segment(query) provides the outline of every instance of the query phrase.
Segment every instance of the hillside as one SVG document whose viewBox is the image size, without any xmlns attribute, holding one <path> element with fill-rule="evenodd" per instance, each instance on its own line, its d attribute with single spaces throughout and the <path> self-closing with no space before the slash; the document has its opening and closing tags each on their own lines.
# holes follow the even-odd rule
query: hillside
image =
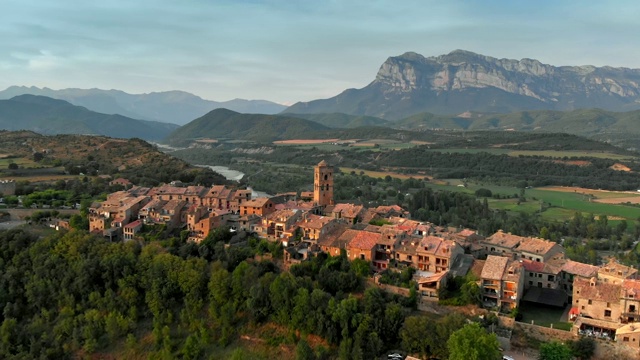
<svg viewBox="0 0 640 360">
<path fill-rule="evenodd" d="M 206 100 L 187 92 L 179 91 L 154 92 L 146 94 L 131 94 L 118 90 L 84 89 L 67 89 L 55 90 L 47 88 L 12 86 L 0 92 L 0 99 L 8 99 L 18 95 L 28 94 L 45 96 L 57 99 L 65 100 L 75 105 L 82 106 L 93 111 L 108 114 L 118 114 L 132 118 L 165 122 L 183 125 L 194 119 L 199 117 L 216 108 L 225 108 L 244 113 L 257 113 L 274 114 L 280 112 L 286 108 L 285 106 L 265 100 L 250 100 L 238 99 L 222 102 Z"/>
<path fill-rule="evenodd" d="M 226 138 L 264 142 L 269 142 L 281 139 L 304 138 L 318 132 L 328 130 L 328 128 L 318 123 L 312 121 L 285 116 L 254 114 L 243 114 L 225 109 L 216 109 L 174 131 L 167 137 L 166 142 L 174 145 L 187 143 L 199 139 L 209 139 Z"/>
<path fill-rule="evenodd" d="M 330 113 L 337 112 L 355 115 L 367 115 L 393 120 L 401 119 L 422 112 L 450 115 L 470 111 L 494 113 L 504 113 L 528 110 L 571 110 L 587 108 L 600 108 L 608 110 L 625 111 L 640 109 L 640 69 L 585 66 L 552 66 L 530 59 L 515 60 L 495 58 L 457 49 L 449 54 L 433 57 L 427 57 L 409 52 L 399 56 L 389 58 L 380 68 L 374 81 L 362 89 L 349 89 L 332 98 L 294 104 L 284 113 Z"/>
<path fill-rule="evenodd" d="M 439 116 L 428 113 L 419 114 L 400 120 L 393 125 L 398 128 L 412 130 L 437 129 L 468 130 L 505 130 L 566 133 L 587 137 L 606 142 L 625 148 L 640 149 L 640 141 L 638 137 L 640 133 L 640 111 L 620 112 L 614 112 L 597 109 L 580 109 L 566 112 L 545 110 L 516 112 L 508 114 L 481 114 L 477 113 L 465 114 L 466 117 L 453 117 Z"/>
<path fill-rule="evenodd" d="M 350 115 L 342 113 L 333 113 L 329 114 L 286 114 L 289 116 L 310 120 L 331 128 L 354 128 L 366 126 L 389 126 L 391 122 L 375 117 L 369 116 L 362 116 Z"/>
<path fill-rule="evenodd" d="M 20 95 L 8 100 L 0 100 L 0 129 L 13 131 L 18 130 L 31 130 L 45 135 L 64 134 L 84 134 L 101 135 L 122 138 L 138 138 L 157 141 L 162 139 L 178 126 L 172 124 L 132 119 L 121 115 L 111 115 L 94 112 L 82 107 L 73 105 L 63 100 L 58 100 L 42 96 L 26 95 Z"/>
<path fill-rule="evenodd" d="M 86 174 L 122 176 L 137 184 L 155 185 L 161 182 L 169 182 L 175 180 L 205 184 L 215 183 L 219 184 L 226 183 L 225 178 L 208 169 L 190 166 L 187 162 L 161 152 L 145 141 L 138 139 L 117 139 L 100 136 L 72 135 L 64 135 L 46 136 L 29 131 L 20 131 L 14 132 L 0 131 L 0 154 L 5 157 L 33 159 L 35 153 L 43 153 L 43 159 L 39 161 L 40 166 L 63 166 L 68 173 L 77 173 L 81 172 Z M 25 173 L 29 172 L 20 170 Z"/>
</svg>

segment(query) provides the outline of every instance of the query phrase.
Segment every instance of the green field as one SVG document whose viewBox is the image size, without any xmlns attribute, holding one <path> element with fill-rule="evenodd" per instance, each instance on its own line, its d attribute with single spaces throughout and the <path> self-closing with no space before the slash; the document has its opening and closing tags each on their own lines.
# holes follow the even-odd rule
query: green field
<svg viewBox="0 0 640 360">
<path fill-rule="evenodd" d="M 10 163 L 15 163 L 19 166 L 25 168 L 31 168 L 41 166 L 32 160 L 31 159 L 23 158 L 0 158 L 0 169 L 8 169 L 8 167 Z"/>
<path fill-rule="evenodd" d="M 496 155 L 506 154 L 510 156 L 542 156 L 552 158 L 562 158 L 587 157 L 620 160 L 624 160 L 633 159 L 634 157 L 628 155 L 624 155 L 598 151 L 579 151 L 567 150 L 563 151 L 547 150 L 514 150 L 502 148 L 435 148 L 430 150 L 446 153 L 465 153 L 474 154 L 484 152 Z"/>
<path fill-rule="evenodd" d="M 489 208 L 517 212 L 533 213 L 540 210 L 540 201 L 547 203 L 545 210 L 540 214 L 545 219 L 562 221 L 571 219 L 577 211 L 583 214 L 605 215 L 612 217 L 627 219 L 629 227 L 633 226 L 636 219 L 640 218 L 640 207 L 618 204 L 608 204 L 591 201 L 591 197 L 583 194 L 550 190 L 543 188 L 525 189 L 526 201 L 518 203 L 518 199 L 514 198 L 504 199 L 488 199 Z M 482 188 L 491 190 L 493 194 L 512 196 L 520 193 L 520 189 L 514 187 L 469 183 L 464 187 L 458 186 L 463 181 L 448 179 L 448 185 L 432 183 L 428 185 L 436 189 L 474 194 L 477 189 Z M 598 197 L 604 198 L 621 197 L 621 192 L 598 192 Z M 625 196 L 635 196 L 635 194 L 624 193 Z M 615 224 L 615 219 L 609 222 Z"/>
</svg>

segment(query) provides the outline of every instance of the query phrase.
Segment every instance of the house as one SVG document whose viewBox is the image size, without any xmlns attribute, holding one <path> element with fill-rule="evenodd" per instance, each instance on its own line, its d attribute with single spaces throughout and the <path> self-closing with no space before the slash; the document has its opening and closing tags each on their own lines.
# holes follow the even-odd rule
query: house
<svg viewBox="0 0 640 360">
<path fill-rule="evenodd" d="M 320 250 L 332 256 L 339 256 L 341 251 L 346 249 L 347 244 L 357 232 L 357 230 L 349 229 L 347 225 L 341 224 L 336 224 L 330 231 L 325 234 L 321 234 L 317 241 L 317 244 L 320 248 Z"/>
<path fill-rule="evenodd" d="M 460 245 L 453 241 L 430 235 L 423 238 L 416 250 L 417 258 L 417 264 L 416 268 L 420 270 L 438 273 L 448 271 L 457 258 L 465 253 Z"/>
<path fill-rule="evenodd" d="M 351 260 L 359 259 L 369 261 L 367 262 L 372 262 L 374 258 L 374 254 L 375 250 L 380 234 L 372 232 L 364 231 L 357 231 L 354 237 L 348 242 L 346 247 L 347 251 L 347 257 Z"/>
<path fill-rule="evenodd" d="M 376 214 L 384 218 L 396 217 L 400 217 L 410 219 L 410 212 L 397 205 L 391 205 L 389 206 L 379 206 L 374 210 Z"/>
<path fill-rule="evenodd" d="M 126 188 L 131 188 L 129 187 L 133 186 L 133 183 L 127 179 L 123 178 L 118 178 L 109 182 L 109 185 L 118 185 L 122 186 Z"/>
<path fill-rule="evenodd" d="M 607 283 L 621 284 L 625 279 L 629 279 L 636 278 L 638 270 L 634 268 L 623 265 L 619 263 L 612 257 L 608 262 L 598 270 L 597 278 Z"/>
<path fill-rule="evenodd" d="M 635 324 L 631 324 L 625 325 L 617 329 L 615 333 L 615 341 L 619 344 L 629 346 L 635 348 L 640 348 L 640 324 Z"/>
<path fill-rule="evenodd" d="M 343 219 L 344 222 L 351 224 L 355 223 L 362 219 L 362 213 L 365 211 L 364 206 L 360 205 L 356 205 L 347 203 L 340 203 L 333 206 L 329 207 L 329 205 L 325 211 L 325 215 L 332 217 L 336 219 Z"/>
<path fill-rule="evenodd" d="M 142 225 L 142 220 L 139 219 L 135 221 L 128 224 L 124 226 L 123 231 L 124 241 L 130 241 L 134 239 L 137 233 L 138 233 L 142 230 L 143 224 Z"/>
<path fill-rule="evenodd" d="M 263 217 L 275 211 L 274 204 L 270 199 L 265 197 L 260 197 L 262 198 L 258 198 L 246 201 L 240 205 L 240 214 L 241 216 L 254 214 Z"/>
<path fill-rule="evenodd" d="M 561 271 L 561 288 L 566 291 L 571 298 L 573 295 L 573 283 L 575 278 L 581 278 L 587 280 L 597 276 L 599 268 L 596 266 L 582 263 L 570 260 L 565 260 L 562 266 Z"/>
<path fill-rule="evenodd" d="M 278 210 L 263 217 L 260 224 L 254 226 L 255 231 L 259 237 L 272 241 L 282 241 L 285 246 L 293 239 L 295 232 L 297 228 L 296 224 L 302 216 L 301 211 L 295 210 Z"/>
<path fill-rule="evenodd" d="M 528 259 L 524 259 L 520 261 L 523 265 L 525 273 L 525 290 L 531 287 L 535 287 L 549 289 L 561 289 L 561 275 L 563 262 L 550 262 L 544 263 Z"/>
<path fill-rule="evenodd" d="M 573 326 L 573 330 L 574 334 L 585 334 L 589 335 L 589 332 L 596 333 L 611 340 L 615 338 L 616 330 L 623 326 L 620 322 L 622 312 L 620 308 L 620 299 L 622 288 L 622 283 L 616 284 L 599 280 L 595 277 L 587 280 L 580 278 L 575 278 L 573 286 L 573 307 L 577 309 L 579 315 Z"/>
<path fill-rule="evenodd" d="M 504 233 L 501 229 L 499 231 L 483 240 L 481 240 L 479 244 L 483 247 L 483 255 L 498 255 L 513 258 L 516 248 L 524 238 L 508 233 Z"/>
<path fill-rule="evenodd" d="M 300 231 L 301 236 L 303 241 L 316 242 L 322 234 L 324 232 L 328 232 L 337 222 L 337 220 L 331 217 L 320 216 L 308 213 L 304 213 L 301 220 L 296 224 Z"/>
<path fill-rule="evenodd" d="M 622 289 L 620 297 L 621 319 L 622 322 L 636 322 L 640 321 L 640 280 L 632 279 L 627 279 L 622 282 Z"/>
<path fill-rule="evenodd" d="M 594 277 L 588 280 L 577 278 L 574 281 L 573 306 L 579 308 L 581 316 L 587 316 L 593 319 L 615 322 L 619 322 L 622 313 L 620 310 L 620 296 L 622 292 L 622 283 L 617 284 L 603 281 Z"/>
<path fill-rule="evenodd" d="M 554 259 L 564 259 L 564 248 L 558 244 L 554 242 L 538 238 L 525 237 L 521 239 L 520 243 L 516 246 L 515 251 L 517 257 L 521 259 L 526 259 L 538 262 L 545 262 Z"/>
<path fill-rule="evenodd" d="M 446 283 L 448 272 L 442 272 L 433 274 L 423 275 L 418 272 L 414 278 L 418 286 L 418 293 L 421 297 L 421 300 L 438 302 L 439 298 L 438 293 L 441 288 L 446 285 Z"/>
<path fill-rule="evenodd" d="M 517 307 L 522 296 L 524 286 L 523 265 L 517 261 L 511 260 L 506 257 L 489 255 L 486 260 L 481 275 L 481 293 L 484 307 L 495 307 L 500 308 L 502 312 L 507 312 Z"/>
</svg>

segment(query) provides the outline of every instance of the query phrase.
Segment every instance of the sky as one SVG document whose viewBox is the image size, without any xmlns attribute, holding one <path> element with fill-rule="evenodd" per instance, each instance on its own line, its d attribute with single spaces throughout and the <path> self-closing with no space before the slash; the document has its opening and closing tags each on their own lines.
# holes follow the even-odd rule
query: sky
<svg viewBox="0 0 640 360">
<path fill-rule="evenodd" d="M 551 65 L 586 65 L 640 68 L 640 1 L 596 1 L 444 0 L 440 1 L 316 0 L 228 1 L 204 0 L 1 0 L 0 5 L 0 89 L 15 85 L 61 88 L 88 88 L 117 89 L 132 93 L 177 90 L 188 91 L 209 100 L 224 101 L 236 98 L 269 100 L 288 105 L 296 102 L 332 97 L 349 88 L 361 88 L 373 81 L 380 66 L 387 58 L 411 51 L 427 56 L 435 56 L 461 49 L 499 58 L 532 58 Z"/>
</svg>

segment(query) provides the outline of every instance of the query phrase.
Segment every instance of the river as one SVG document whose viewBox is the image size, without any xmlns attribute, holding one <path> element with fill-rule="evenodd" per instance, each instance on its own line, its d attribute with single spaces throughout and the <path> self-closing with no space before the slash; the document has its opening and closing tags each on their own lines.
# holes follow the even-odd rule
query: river
<svg viewBox="0 0 640 360">
<path fill-rule="evenodd" d="M 245 174 L 239 171 L 231 169 L 225 166 L 198 165 L 196 163 L 194 166 L 209 168 L 213 171 L 218 173 L 225 177 L 228 180 L 239 181 L 243 178 Z M 248 187 L 252 192 L 252 198 L 263 197 L 269 197 L 273 196 L 264 192 L 255 190 L 252 187 Z"/>
</svg>

